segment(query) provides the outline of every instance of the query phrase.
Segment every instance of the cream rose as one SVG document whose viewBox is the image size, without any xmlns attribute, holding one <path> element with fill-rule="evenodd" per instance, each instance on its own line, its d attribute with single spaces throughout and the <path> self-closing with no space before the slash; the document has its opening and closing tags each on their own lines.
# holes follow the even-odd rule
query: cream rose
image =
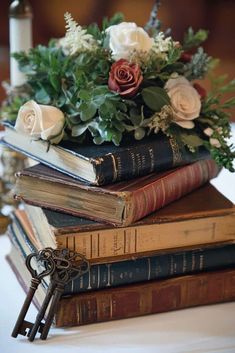
<svg viewBox="0 0 235 353">
<path fill-rule="evenodd" d="M 194 127 L 194 123 L 193 120 L 199 116 L 201 108 L 201 102 L 199 94 L 196 90 L 187 79 L 181 76 L 177 76 L 179 77 L 169 79 L 166 84 L 165 87 L 170 98 L 173 111 L 173 116 L 174 122 L 184 128 L 190 129 Z"/>
<path fill-rule="evenodd" d="M 31 100 L 24 104 L 19 110 L 15 125 L 15 129 L 20 132 L 27 134 L 33 139 L 40 139 L 44 140 L 49 141 L 54 144 L 59 143 L 63 137 L 64 130 L 63 129 L 65 121 L 64 114 L 57 108 L 52 106 L 44 105 L 38 105 L 35 101 Z"/>
<path fill-rule="evenodd" d="M 123 22 L 119 24 L 111 26 L 107 28 L 106 32 L 109 36 L 109 46 L 111 50 L 113 59 L 115 60 L 124 59 L 129 60 L 131 54 L 134 50 L 139 51 L 148 52 L 152 47 L 154 43 L 153 38 L 150 38 L 147 32 L 143 28 L 139 27 L 134 23 L 128 22 Z"/>
</svg>

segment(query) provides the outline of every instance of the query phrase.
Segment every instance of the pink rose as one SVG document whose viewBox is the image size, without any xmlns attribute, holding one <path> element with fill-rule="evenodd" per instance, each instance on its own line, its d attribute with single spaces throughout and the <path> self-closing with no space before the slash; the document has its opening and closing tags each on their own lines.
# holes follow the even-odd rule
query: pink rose
<svg viewBox="0 0 235 353">
<path fill-rule="evenodd" d="M 137 92 L 140 85 L 143 79 L 143 77 L 139 65 L 135 63 L 130 63 L 124 59 L 120 59 L 112 65 L 110 70 L 108 84 L 109 89 L 119 93 L 122 97 L 130 97 L 134 96 Z"/>
<path fill-rule="evenodd" d="M 178 76 L 178 77 L 170 79 L 166 82 L 165 88 L 170 98 L 173 114 L 173 118 L 174 122 L 184 128 L 190 129 L 194 127 L 194 123 L 192 120 L 196 119 L 200 115 L 201 105 L 201 100 L 199 95 L 196 89 L 192 85 L 186 78 L 182 76 Z"/>
</svg>

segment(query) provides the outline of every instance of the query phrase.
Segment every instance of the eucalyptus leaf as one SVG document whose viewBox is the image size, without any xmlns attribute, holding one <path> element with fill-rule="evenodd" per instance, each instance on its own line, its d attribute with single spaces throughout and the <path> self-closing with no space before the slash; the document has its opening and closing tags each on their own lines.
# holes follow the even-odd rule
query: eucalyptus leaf
<svg viewBox="0 0 235 353">
<path fill-rule="evenodd" d="M 136 140 L 140 140 L 144 138 L 143 137 L 145 136 L 145 130 L 142 128 L 137 128 L 134 132 L 134 136 Z"/>
<path fill-rule="evenodd" d="M 166 92 L 163 88 L 152 86 L 151 86 L 143 89 L 141 93 L 144 101 L 147 106 L 151 109 L 156 112 L 160 112 L 162 107 L 166 105 L 170 105 L 170 99 Z"/>
<path fill-rule="evenodd" d="M 35 100 L 40 104 L 40 103 L 43 104 L 49 104 L 51 100 L 50 96 L 44 88 L 42 87 L 41 89 L 36 92 L 35 96 Z"/>
<path fill-rule="evenodd" d="M 198 136 L 199 135 L 186 133 L 181 133 L 181 139 L 183 143 L 189 146 L 195 147 L 199 147 L 199 146 L 203 145 L 204 141 Z"/>
<path fill-rule="evenodd" d="M 92 103 L 90 103 L 88 104 L 83 102 L 79 107 L 80 117 L 82 121 L 87 121 L 91 119 L 95 116 L 97 109 L 96 105 Z"/>
<path fill-rule="evenodd" d="M 102 144 L 105 140 L 105 139 L 100 136 L 94 136 L 93 138 L 93 142 L 98 145 Z"/>
<path fill-rule="evenodd" d="M 86 101 L 90 100 L 91 96 L 91 94 L 88 90 L 84 89 L 81 89 L 78 94 L 79 98 L 82 100 Z"/>
<path fill-rule="evenodd" d="M 88 128 L 88 124 L 78 124 L 80 125 L 76 125 L 72 127 L 72 136 L 74 136 L 74 137 L 82 135 L 87 129 Z"/>
<path fill-rule="evenodd" d="M 143 120 L 141 115 L 132 115 L 134 114 L 130 115 L 130 119 L 132 123 L 135 127 L 139 126 L 142 122 L 142 120 Z"/>
<path fill-rule="evenodd" d="M 117 147 L 120 143 L 122 138 L 122 136 L 121 132 L 117 131 L 115 131 L 112 135 L 112 140 L 111 140 Z"/>
</svg>

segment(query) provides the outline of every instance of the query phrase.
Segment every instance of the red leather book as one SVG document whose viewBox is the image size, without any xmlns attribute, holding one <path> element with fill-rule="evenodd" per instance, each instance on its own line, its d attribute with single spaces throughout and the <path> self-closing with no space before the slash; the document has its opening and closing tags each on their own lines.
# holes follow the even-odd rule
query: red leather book
<svg viewBox="0 0 235 353">
<path fill-rule="evenodd" d="M 235 300 L 235 269 L 228 270 L 202 273 L 195 275 L 187 275 L 176 278 L 137 284 L 75 295 L 61 300 L 56 315 L 56 326 L 70 326 L 81 325 L 140 316 L 150 314 L 165 312 L 191 307 L 224 302 Z"/>
<path fill-rule="evenodd" d="M 87 185 L 52 169 L 40 164 L 17 173 L 17 177 L 15 191 L 16 198 L 24 201 L 30 204 L 68 213 L 97 221 L 105 222 L 119 226 L 126 226 L 140 219 L 170 203 L 204 184 L 209 180 L 218 175 L 219 168 L 213 160 L 202 160 L 191 164 L 164 172 L 160 173 L 154 173 L 132 180 L 108 185 L 104 187 L 98 187 Z"/>
</svg>

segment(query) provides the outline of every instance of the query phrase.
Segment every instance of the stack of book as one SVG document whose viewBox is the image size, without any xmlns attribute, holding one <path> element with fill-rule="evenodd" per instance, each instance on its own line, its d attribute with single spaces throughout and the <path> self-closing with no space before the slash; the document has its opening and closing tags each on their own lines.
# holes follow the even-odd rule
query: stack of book
<svg viewBox="0 0 235 353">
<path fill-rule="evenodd" d="M 6 144 L 41 162 L 17 173 L 15 192 L 16 197 L 23 202 L 25 208 L 16 210 L 13 215 L 13 221 L 9 229 L 9 235 L 12 242 L 12 249 L 8 259 L 22 286 L 27 287 L 31 278 L 24 264 L 25 257 L 33 251 L 49 246 L 56 248 L 69 248 L 83 254 L 90 261 L 91 267 L 88 273 L 70 283 L 66 288 L 56 313 L 55 322 L 57 326 L 71 326 L 99 322 L 173 310 L 199 305 L 235 300 L 235 207 L 208 182 L 219 174 L 219 169 L 202 148 L 192 161 L 191 154 L 181 150 L 174 142 L 161 137 L 128 144 L 121 147 L 108 146 L 84 146 L 75 148 L 69 143 L 58 146 L 50 146 L 48 152 L 46 142 L 32 141 L 26 136 L 22 136 L 9 126 L 4 139 Z M 36 293 L 35 303 L 39 308 L 43 300 L 48 283 L 47 278 Z"/>
</svg>

